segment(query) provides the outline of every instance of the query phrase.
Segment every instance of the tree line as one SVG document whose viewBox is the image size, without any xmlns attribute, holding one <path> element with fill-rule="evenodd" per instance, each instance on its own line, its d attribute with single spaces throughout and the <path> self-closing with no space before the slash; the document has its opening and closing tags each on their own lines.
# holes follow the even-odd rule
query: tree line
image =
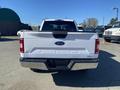
<svg viewBox="0 0 120 90">
<path fill-rule="evenodd" d="M 78 25 L 80 25 L 85 28 L 89 28 L 90 27 L 94 28 L 98 26 L 98 20 L 95 18 L 87 18 L 87 19 L 83 21 L 83 22 Z M 117 18 L 111 18 L 109 22 L 106 26 L 112 26 L 118 21 Z"/>
</svg>

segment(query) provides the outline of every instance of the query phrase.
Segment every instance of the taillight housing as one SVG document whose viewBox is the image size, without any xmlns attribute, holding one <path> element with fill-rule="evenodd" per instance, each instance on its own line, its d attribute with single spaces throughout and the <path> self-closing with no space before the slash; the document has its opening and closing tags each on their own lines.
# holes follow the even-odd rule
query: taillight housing
<svg viewBox="0 0 120 90">
<path fill-rule="evenodd" d="M 20 38 L 20 53 L 24 53 L 24 38 Z"/>
<path fill-rule="evenodd" d="M 95 42 L 95 54 L 98 54 L 99 52 L 99 46 L 100 42 L 99 39 L 96 39 Z"/>
</svg>

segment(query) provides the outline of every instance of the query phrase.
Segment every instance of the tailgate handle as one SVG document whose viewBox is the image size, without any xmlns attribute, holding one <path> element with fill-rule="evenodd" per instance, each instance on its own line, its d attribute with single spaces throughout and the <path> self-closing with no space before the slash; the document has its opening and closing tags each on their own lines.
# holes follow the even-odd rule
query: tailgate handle
<svg viewBox="0 0 120 90">
<path fill-rule="evenodd" d="M 65 44 L 63 41 L 59 41 L 55 42 L 55 44 L 61 46 Z"/>
</svg>

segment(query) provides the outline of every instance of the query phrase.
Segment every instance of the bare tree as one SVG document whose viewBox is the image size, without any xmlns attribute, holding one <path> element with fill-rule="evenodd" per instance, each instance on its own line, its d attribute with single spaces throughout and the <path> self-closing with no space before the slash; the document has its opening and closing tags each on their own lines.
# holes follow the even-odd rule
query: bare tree
<svg viewBox="0 0 120 90">
<path fill-rule="evenodd" d="M 95 28 L 98 24 L 98 20 L 95 18 L 88 18 L 86 21 L 86 27 L 91 27 Z"/>
</svg>

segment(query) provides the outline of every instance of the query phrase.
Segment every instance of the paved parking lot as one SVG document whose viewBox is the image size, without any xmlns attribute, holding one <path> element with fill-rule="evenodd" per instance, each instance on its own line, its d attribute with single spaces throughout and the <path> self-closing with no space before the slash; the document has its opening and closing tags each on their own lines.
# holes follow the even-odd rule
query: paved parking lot
<svg viewBox="0 0 120 90">
<path fill-rule="evenodd" d="M 39 72 L 34 72 L 27 68 L 24 68 L 20 66 L 19 59 L 19 43 L 16 36 L 13 38 L 5 38 L 0 40 L 0 90 L 120 90 L 120 43 L 114 43 L 116 42 L 110 43 L 108 43 L 104 42 L 101 38 L 101 42 L 100 49 L 101 49 L 100 54 L 100 63 L 97 69 L 93 70 L 90 70 L 86 72 L 79 71 L 69 72 L 58 72 L 60 73 L 55 72 L 51 73 Z"/>
</svg>

